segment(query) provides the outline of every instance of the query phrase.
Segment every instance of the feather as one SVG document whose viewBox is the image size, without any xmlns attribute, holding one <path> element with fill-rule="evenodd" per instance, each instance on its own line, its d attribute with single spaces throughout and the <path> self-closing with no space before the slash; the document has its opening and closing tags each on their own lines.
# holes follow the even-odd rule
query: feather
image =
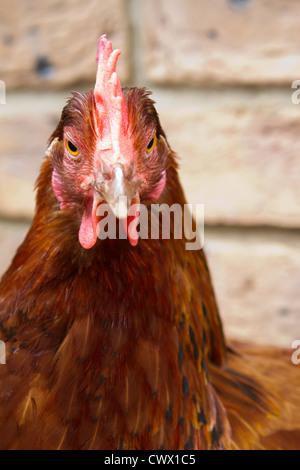
<svg viewBox="0 0 300 470">
<path fill-rule="evenodd" d="M 7 350 L 6 365 L 0 366 L 0 449 L 227 449 L 300 448 L 300 375 L 285 350 L 226 342 L 204 250 L 186 250 L 187 238 L 175 238 L 175 228 L 171 223 L 170 239 L 151 238 L 151 223 L 162 233 L 162 219 L 157 209 L 150 213 L 154 203 L 183 208 L 186 202 L 179 179 L 177 157 L 169 145 L 148 91 L 143 88 L 120 88 L 115 72 L 117 57 L 106 38 L 102 38 L 99 49 L 99 72 L 95 92 L 73 94 L 63 110 L 60 121 L 50 140 L 37 182 L 36 211 L 32 226 L 0 283 L 0 331 Z M 119 166 L 119 180 L 137 192 L 136 198 L 146 207 L 146 218 L 138 220 L 146 235 L 135 243 L 123 237 L 100 240 L 93 232 L 87 248 L 82 234 L 96 218 L 97 205 L 105 202 L 105 189 L 113 178 L 115 165 Z M 104 155 L 108 150 L 99 139 L 104 125 L 107 143 L 110 137 L 123 140 L 120 147 L 115 139 L 113 148 L 131 149 L 122 160 L 122 151 L 110 161 Z M 106 91 L 111 88 L 121 107 L 117 109 L 119 134 L 109 131 L 112 109 L 103 118 L 104 108 L 112 104 Z M 71 141 L 79 157 L 69 154 L 66 139 Z M 183 210 L 176 226 L 185 223 Z"/>
</svg>

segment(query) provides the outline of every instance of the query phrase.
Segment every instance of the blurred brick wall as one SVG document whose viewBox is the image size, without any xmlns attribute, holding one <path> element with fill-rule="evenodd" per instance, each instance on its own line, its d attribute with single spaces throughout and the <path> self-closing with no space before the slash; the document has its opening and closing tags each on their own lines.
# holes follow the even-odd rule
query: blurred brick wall
<svg viewBox="0 0 300 470">
<path fill-rule="evenodd" d="M 296 0 L 140 0 L 85 0 L 49 0 L 45 2 L 34 0 L 0 0 L 0 79 L 6 83 L 6 105 L 0 104 L 0 275 L 4 272 L 28 229 L 34 208 L 33 186 L 47 145 L 47 140 L 57 124 L 61 110 L 71 90 L 86 91 L 93 86 L 96 71 L 95 58 L 97 39 L 105 32 L 112 41 L 114 47 L 122 50 L 118 71 L 123 85 L 146 86 L 151 89 L 169 141 L 180 157 L 182 179 L 189 203 L 205 203 L 205 247 L 207 251 L 226 332 L 232 336 L 283 345 L 290 347 L 292 340 L 300 338 L 300 183 L 300 106 L 292 104 L 292 82 L 300 77 L 300 3 Z"/>
</svg>

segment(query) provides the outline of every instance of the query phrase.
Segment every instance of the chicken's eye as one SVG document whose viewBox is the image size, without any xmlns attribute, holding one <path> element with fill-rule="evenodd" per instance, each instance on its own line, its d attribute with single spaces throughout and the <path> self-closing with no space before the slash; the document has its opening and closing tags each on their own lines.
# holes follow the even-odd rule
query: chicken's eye
<svg viewBox="0 0 300 470">
<path fill-rule="evenodd" d="M 147 146 L 146 153 L 148 154 L 152 152 L 156 145 L 157 139 L 155 134 L 154 136 L 150 141 Z"/>
<path fill-rule="evenodd" d="M 69 153 L 72 157 L 77 157 L 79 153 L 79 149 L 71 142 L 72 141 L 66 140 L 66 148 Z"/>
</svg>

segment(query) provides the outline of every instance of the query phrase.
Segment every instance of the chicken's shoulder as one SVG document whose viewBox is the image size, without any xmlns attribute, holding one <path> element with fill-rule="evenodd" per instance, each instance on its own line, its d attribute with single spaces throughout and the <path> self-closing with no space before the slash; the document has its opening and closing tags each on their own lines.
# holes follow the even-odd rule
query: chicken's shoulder
<svg viewBox="0 0 300 470">
<path fill-rule="evenodd" d="M 211 365 L 211 380 L 227 411 L 232 430 L 232 448 L 241 449 L 300 449 L 300 366 L 293 365 L 292 358 L 292 350 L 278 348 L 271 346 L 261 346 L 254 344 L 248 344 L 235 341 L 229 344 L 229 350 L 226 364 L 221 368 Z"/>
</svg>

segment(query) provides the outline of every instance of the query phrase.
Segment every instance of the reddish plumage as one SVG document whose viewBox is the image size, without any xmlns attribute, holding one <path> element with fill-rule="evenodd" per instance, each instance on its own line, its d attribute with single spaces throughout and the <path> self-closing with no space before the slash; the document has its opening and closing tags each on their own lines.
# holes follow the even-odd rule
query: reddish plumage
<svg viewBox="0 0 300 470">
<path fill-rule="evenodd" d="M 94 93 L 83 95 L 76 93 L 63 110 L 61 121 L 51 138 L 51 146 L 43 163 L 37 183 L 37 205 L 32 227 L 0 284 L 0 337 L 6 342 L 7 364 L 0 366 L 0 449 L 152 449 L 299 448 L 300 425 L 299 371 L 291 362 L 289 353 L 275 348 L 259 348 L 238 344 L 226 345 L 204 252 L 185 250 L 186 240 L 139 240 L 136 247 L 127 240 L 99 240 L 89 249 L 82 248 L 78 236 L 90 195 L 82 187 L 82 180 L 95 175 L 94 155 L 97 144 L 99 117 L 96 111 Z M 167 142 L 148 92 L 143 89 L 123 89 L 128 119 L 128 129 L 136 159 L 130 184 L 139 178 L 138 192 L 140 201 L 149 206 L 155 195 L 160 203 L 184 205 L 185 199 L 178 179 L 176 157 Z M 66 128 L 81 150 L 79 161 L 71 161 L 65 150 Z M 154 133 L 157 137 L 157 146 L 149 156 L 144 153 Z M 166 176 L 165 188 L 162 183 L 162 174 Z"/>
</svg>

